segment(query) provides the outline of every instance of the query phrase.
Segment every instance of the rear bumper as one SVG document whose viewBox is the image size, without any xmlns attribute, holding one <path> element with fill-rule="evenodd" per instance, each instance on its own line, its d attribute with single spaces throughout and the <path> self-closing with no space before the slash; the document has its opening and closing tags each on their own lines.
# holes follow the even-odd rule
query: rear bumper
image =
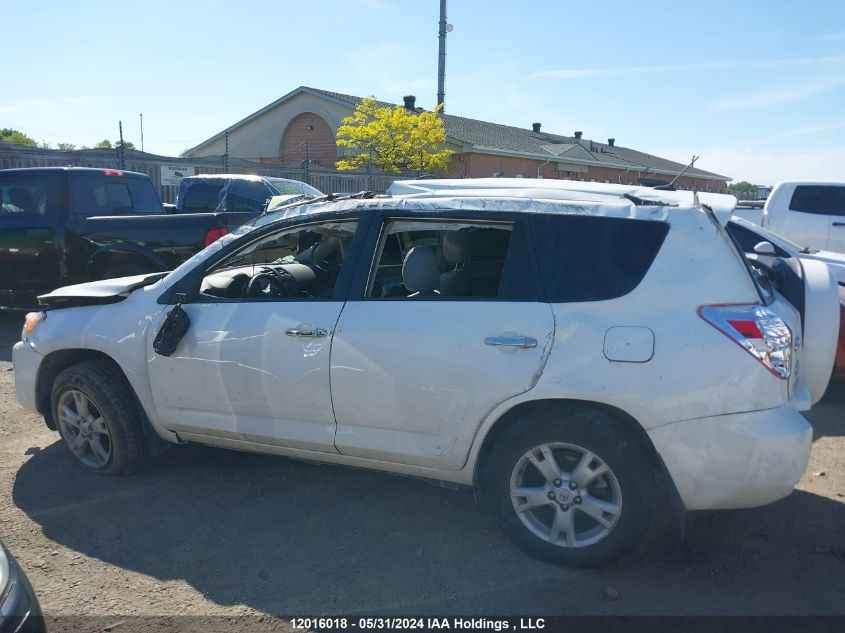
<svg viewBox="0 0 845 633">
<path fill-rule="evenodd" d="M 43 357 L 26 342 L 20 341 L 13 346 L 13 364 L 15 380 L 15 389 L 16 397 L 21 406 L 30 411 L 37 412 L 36 383 L 37 374 Z"/>
<path fill-rule="evenodd" d="M 670 424 L 650 430 L 649 434 L 688 510 L 706 510 L 756 507 L 767 504 L 789 495 L 805 471 L 809 458 L 812 439 L 812 428 L 800 414 L 788 406 L 768 410 L 695 419 Z"/>
</svg>

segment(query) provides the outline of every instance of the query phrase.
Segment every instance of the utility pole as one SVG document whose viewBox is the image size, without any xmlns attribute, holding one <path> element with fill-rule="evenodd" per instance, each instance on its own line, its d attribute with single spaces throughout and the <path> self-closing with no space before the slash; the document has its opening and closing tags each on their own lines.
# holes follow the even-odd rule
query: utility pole
<svg viewBox="0 0 845 633">
<path fill-rule="evenodd" d="M 143 122 L 143 114 L 141 113 L 139 114 L 140 118 L 140 134 L 141 150 L 143 153 L 144 149 L 144 143 Z"/>
<path fill-rule="evenodd" d="M 229 145 L 228 130 L 225 134 L 225 152 L 223 156 L 224 173 L 229 173 Z"/>
<path fill-rule="evenodd" d="M 123 135 L 122 126 L 122 121 L 119 121 L 119 146 L 117 149 L 118 159 L 119 163 L 119 167 L 121 170 L 125 170 L 125 151 Z"/>
<path fill-rule="evenodd" d="M 306 184 L 310 184 L 309 175 L 310 158 L 309 149 L 309 143 L 306 137 L 305 144 L 305 149 L 304 172 L 304 181 Z"/>
<path fill-rule="evenodd" d="M 439 38 L 438 73 L 438 85 L 437 104 L 440 105 L 444 104 L 445 92 L 445 77 L 446 55 L 446 36 L 448 31 L 451 30 L 451 25 L 447 25 L 446 16 L 446 0 L 440 0 Z"/>
</svg>

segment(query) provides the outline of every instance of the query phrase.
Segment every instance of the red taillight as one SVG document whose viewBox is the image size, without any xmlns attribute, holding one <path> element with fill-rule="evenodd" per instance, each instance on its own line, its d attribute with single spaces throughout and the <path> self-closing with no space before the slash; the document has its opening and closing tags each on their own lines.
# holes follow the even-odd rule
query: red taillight
<svg viewBox="0 0 845 633">
<path fill-rule="evenodd" d="M 732 326 L 735 330 L 745 338 L 755 339 L 764 338 L 757 324 L 754 320 L 727 320 L 727 323 Z"/>
<path fill-rule="evenodd" d="M 213 228 L 208 231 L 205 236 L 204 243 L 204 247 L 207 247 L 214 242 L 228 233 L 228 229 L 224 227 L 220 228 Z"/>
<path fill-rule="evenodd" d="M 119 176 L 117 177 L 123 176 L 123 171 L 119 170 L 111 169 L 105 169 L 101 171 L 104 176 Z"/>
<path fill-rule="evenodd" d="M 774 375 L 785 380 L 790 377 L 792 365 L 792 334 L 788 326 L 780 317 L 767 307 L 759 305 L 710 305 L 700 307 L 698 311 L 699 316 L 728 337 L 759 361 Z"/>
</svg>

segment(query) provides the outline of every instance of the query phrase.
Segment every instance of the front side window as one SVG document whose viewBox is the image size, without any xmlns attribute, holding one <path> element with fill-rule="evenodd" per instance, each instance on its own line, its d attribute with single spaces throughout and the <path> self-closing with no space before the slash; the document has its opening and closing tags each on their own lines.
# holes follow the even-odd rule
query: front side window
<svg viewBox="0 0 845 633">
<path fill-rule="evenodd" d="M 200 290 L 200 296 L 210 300 L 300 300 L 331 299 L 358 224 L 357 220 L 341 220 L 291 228 L 272 233 L 246 245 L 217 264 L 205 275 Z"/>
<path fill-rule="evenodd" d="M 391 220 L 384 225 L 379 246 L 377 265 L 372 272 L 367 294 L 369 298 L 419 299 L 424 298 L 496 299 L 502 295 L 504 272 L 514 227 L 511 222 L 479 222 L 455 220 Z"/>
<path fill-rule="evenodd" d="M 75 173 L 72 182 L 73 207 L 78 215 L 87 216 L 131 215 L 138 213 L 161 213 L 162 209 L 153 187 L 149 181 L 130 178 L 122 178 L 106 175 L 96 172 Z"/>
</svg>

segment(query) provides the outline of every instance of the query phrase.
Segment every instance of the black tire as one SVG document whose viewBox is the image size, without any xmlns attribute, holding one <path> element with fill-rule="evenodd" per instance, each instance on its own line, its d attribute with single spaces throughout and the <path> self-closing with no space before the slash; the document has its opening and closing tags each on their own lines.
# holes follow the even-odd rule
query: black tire
<svg viewBox="0 0 845 633">
<path fill-rule="evenodd" d="M 604 565 L 623 557 L 638 546 L 649 526 L 656 497 L 656 481 L 653 456 L 641 440 L 612 414 L 600 408 L 563 404 L 551 404 L 526 411 L 513 420 L 491 448 L 480 479 L 482 498 L 503 530 L 515 545 L 534 557 L 561 565 L 586 568 Z M 540 481 L 539 487 L 548 485 L 539 469 L 531 465 L 516 472 L 529 450 L 548 444 L 556 445 L 565 444 L 587 449 L 604 463 L 616 479 L 613 485 L 605 474 L 594 480 L 608 491 L 616 490 L 619 495 L 619 512 L 612 526 L 598 542 L 575 546 L 550 542 L 552 528 L 544 539 L 530 529 L 516 511 L 514 503 L 523 503 L 523 498 L 513 503 L 511 495 L 511 477 L 534 477 Z M 575 519 L 588 506 L 574 505 L 587 502 L 575 496 L 566 504 L 557 499 L 532 511 L 526 520 L 542 527 L 542 513 L 548 512 L 549 524 L 553 523 L 559 508 L 563 513 L 574 512 L 572 520 L 594 527 L 600 533 L 603 528 L 588 515 Z M 576 458 L 577 452 L 558 447 L 553 452 L 556 458 L 561 455 L 563 460 Z M 571 472 L 566 472 L 558 493 L 566 496 L 566 478 Z M 552 494 L 558 490 L 551 485 Z M 572 495 L 583 494 L 575 490 Z"/>
<path fill-rule="evenodd" d="M 101 280 L 145 274 L 155 272 L 150 266 L 141 262 L 132 261 L 112 263 L 108 265 L 100 277 Z"/>
<path fill-rule="evenodd" d="M 146 454 L 139 412 L 134 395 L 118 369 L 103 361 L 87 361 L 68 368 L 59 373 L 54 382 L 51 395 L 52 412 L 63 441 L 74 457 L 91 471 L 106 475 L 127 475 L 137 471 L 142 465 Z M 71 429 L 63 422 L 58 409 L 63 396 L 72 396 L 73 392 L 81 392 L 97 410 L 108 431 L 109 456 L 105 464 L 93 466 L 76 454 L 71 446 Z"/>
</svg>

